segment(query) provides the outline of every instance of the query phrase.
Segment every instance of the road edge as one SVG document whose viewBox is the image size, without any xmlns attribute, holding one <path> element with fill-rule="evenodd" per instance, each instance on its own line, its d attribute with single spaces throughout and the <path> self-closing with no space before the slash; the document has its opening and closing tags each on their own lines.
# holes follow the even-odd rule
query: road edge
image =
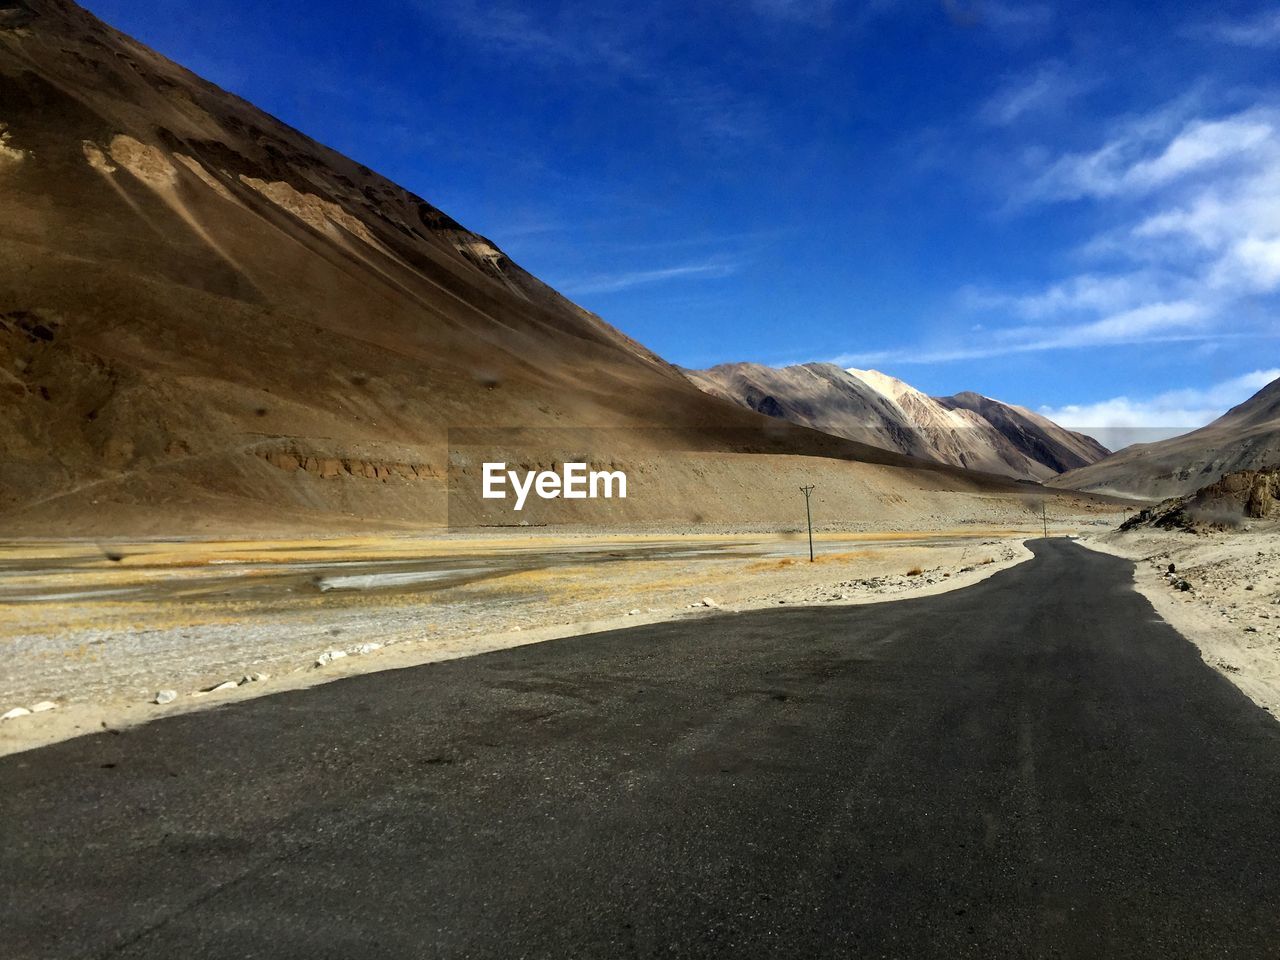
<svg viewBox="0 0 1280 960">
<path fill-rule="evenodd" d="M 239 704 L 261 697 L 315 687 L 351 677 L 422 666 L 546 642 L 656 624 L 753 611 L 779 609 L 780 603 L 774 595 L 764 595 L 744 602 L 710 608 L 676 608 L 630 616 L 620 616 L 524 630 L 512 630 L 469 639 L 463 648 L 441 647 L 429 639 L 400 642 L 362 656 L 346 656 L 323 667 L 303 666 L 260 682 L 242 684 L 227 690 L 184 696 L 166 705 L 129 701 L 72 703 L 55 710 L 26 717 L 0 726 L 0 758 L 103 732 L 120 732 L 165 718 Z M 819 603 L 785 603 L 785 608 L 824 606 L 857 606 L 897 602 L 947 593 L 967 588 L 1034 558 L 1026 543 L 1035 537 L 1009 538 L 1014 557 L 974 567 L 957 575 L 897 594 L 856 596 Z"/>
<path fill-rule="evenodd" d="M 1133 588 L 1150 602 L 1158 615 L 1177 632 L 1195 646 L 1206 666 L 1225 677 L 1259 707 L 1280 721 L 1280 684 L 1251 669 L 1251 659 L 1237 655 L 1242 651 L 1239 633 L 1206 616 L 1201 601 L 1174 590 L 1163 576 L 1163 565 L 1135 550 L 1126 551 L 1116 543 L 1090 539 L 1079 539 L 1080 545 L 1096 552 L 1130 561 L 1134 567 Z"/>
</svg>

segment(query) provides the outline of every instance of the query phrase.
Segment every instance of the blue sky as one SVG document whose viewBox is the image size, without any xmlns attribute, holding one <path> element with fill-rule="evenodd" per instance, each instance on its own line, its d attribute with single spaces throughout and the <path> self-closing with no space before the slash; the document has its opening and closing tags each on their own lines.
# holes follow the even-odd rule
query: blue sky
<svg viewBox="0 0 1280 960">
<path fill-rule="evenodd" d="M 1076 426 L 1198 426 L 1280 373 L 1280 6 L 1250 3 L 1082 3 L 999 0 L 706 0 L 702 2 L 391 0 L 256 3 L 242 0 L 88 0 L 93 12 L 196 71 L 413 190 L 498 245 L 524 266 L 677 364 L 700 366 L 735 360 L 783 363 L 824 360 L 883 369 L 937 395 L 969 389 L 1044 410 Z"/>
</svg>

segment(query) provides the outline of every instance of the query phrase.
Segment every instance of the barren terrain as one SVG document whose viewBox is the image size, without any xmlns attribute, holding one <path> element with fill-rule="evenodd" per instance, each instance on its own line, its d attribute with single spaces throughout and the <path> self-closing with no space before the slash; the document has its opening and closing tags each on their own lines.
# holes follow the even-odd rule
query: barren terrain
<svg viewBox="0 0 1280 960">
<path fill-rule="evenodd" d="M 0 576 L 0 638 L 6 666 L 0 678 L 0 711 L 52 702 L 57 708 L 0 722 L 0 751 L 9 752 L 78 734 L 360 673 L 450 658 L 613 627 L 780 605 L 867 603 L 964 587 L 1029 556 L 1021 541 L 1041 531 L 1025 523 L 1017 527 L 974 526 L 895 533 L 824 530 L 816 535 L 817 562 L 809 564 L 807 539 L 793 530 L 779 533 L 518 533 L 421 538 L 399 536 L 269 541 L 24 542 L 5 545 Z M 1087 514 L 1058 522 L 1052 533 L 1087 531 L 1112 521 Z M 161 690 L 176 694 L 169 704 L 151 704 Z"/>
</svg>

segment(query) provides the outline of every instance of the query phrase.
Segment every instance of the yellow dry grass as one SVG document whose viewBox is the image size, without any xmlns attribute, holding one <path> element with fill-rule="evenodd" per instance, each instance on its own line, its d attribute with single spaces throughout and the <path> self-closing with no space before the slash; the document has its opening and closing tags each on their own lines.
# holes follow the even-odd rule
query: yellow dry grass
<svg viewBox="0 0 1280 960">
<path fill-rule="evenodd" d="M 812 562 L 815 565 L 835 565 L 852 563 L 873 558 L 879 552 L 868 549 L 835 553 L 817 554 Z M 765 572 L 783 570 L 794 567 L 799 564 L 807 564 L 811 562 L 805 557 L 797 558 L 788 557 L 751 562 L 744 568 L 749 572 Z"/>
<path fill-rule="evenodd" d="M 718 533 L 547 534 L 537 532 L 519 536 L 498 535 L 421 537 L 402 535 L 384 535 L 272 539 L 219 540 L 28 540 L 0 542 L 0 558 L 9 561 L 42 561 L 71 560 L 100 561 L 103 570 L 136 567 L 184 567 L 227 564 L 318 562 L 333 559 L 370 561 L 455 556 L 480 556 L 517 551 L 543 551 L 599 545 L 640 546 L 678 542 L 684 544 L 792 542 L 805 538 L 803 534 Z M 835 531 L 814 533 L 814 541 L 884 542 L 944 538 L 977 539 L 1016 536 L 1020 530 L 978 527 L 854 533 Z M 115 563 L 105 557 L 106 551 L 121 555 Z"/>
<path fill-rule="evenodd" d="M 112 596 L 69 598 L 36 603 L 0 603 L 0 641 L 20 636 L 165 630 L 284 619 L 297 623 L 314 623 L 337 610 L 419 606 L 445 610 L 489 601 L 570 604 L 597 602 L 616 590 L 618 596 L 636 595 L 641 605 L 692 593 L 713 594 L 734 579 L 746 590 L 751 579 L 765 577 L 772 586 L 823 571 L 864 575 L 872 568 L 914 565 L 934 547 L 910 541 L 937 540 L 968 541 L 996 537 L 1003 531 L 978 528 L 924 532 L 820 533 L 816 563 L 809 563 L 802 538 L 794 535 L 626 534 L 412 537 L 390 535 L 301 539 L 111 543 L 107 548 L 124 559 L 112 562 L 99 544 L 86 541 L 0 543 L 0 558 L 11 567 L 4 586 L 34 595 L 112 589 L 139 589 L 138 597 Z M 489 556 L 516 566 L 451 586 L 322 591 L 297 587 L 306 570 L 289 570 L 287 564 L 358 564 Z M 698 558 L 647 556 L 641 551 L 669 546 L 724 549 Z M 582 551 L 582 562 L 547 563 L 548 553 Z M 796 555 L 752 559 L 751 552 L 777 550 L 781 544 Z M 856 549 L 831 549 L 834 543 L 866 545 Z M 526 553 L 534 566 L 522 570 L 518 564 Z M 600 562 L 616 554 L 626 556 L 625 562 Z"/>
</svg>

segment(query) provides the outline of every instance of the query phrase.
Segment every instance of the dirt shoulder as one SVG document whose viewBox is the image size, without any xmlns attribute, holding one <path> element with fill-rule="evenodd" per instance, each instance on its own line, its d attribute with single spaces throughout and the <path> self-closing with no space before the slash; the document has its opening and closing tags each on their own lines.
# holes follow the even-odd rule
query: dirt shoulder
<svg viewBox="0 0 1280 960">
<path fill-rule="evenodd" d="M 1205 662 L 1226 676 L 1260 706 L 1280 718 L 1280 530 L 1257 525 L 1250 531 L 1201 534 L 1156 530 L 1140 530 L 1089 537 L 1080 542 L 1093 549 L 1135 561 L 1135 584 L 1163 618 L 1198 647 Z M 1181 590 L 1178 580 L 1187 582 L 1189 589 Z"/>
</svg>

